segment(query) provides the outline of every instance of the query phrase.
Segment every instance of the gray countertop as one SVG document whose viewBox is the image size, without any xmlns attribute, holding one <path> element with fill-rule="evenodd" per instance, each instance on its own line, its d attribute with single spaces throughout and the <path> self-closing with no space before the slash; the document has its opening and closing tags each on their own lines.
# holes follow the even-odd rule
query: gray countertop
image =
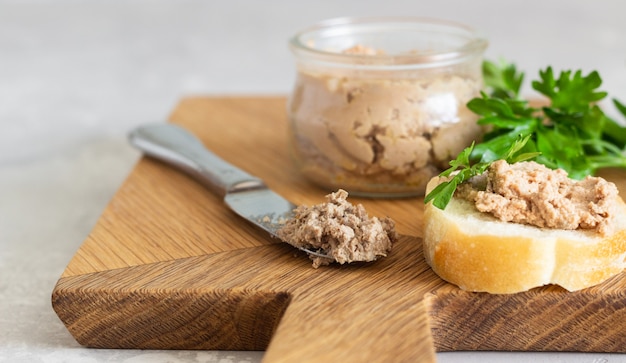
<svg viewBox="0 0 626 363">
<path fill-rule="evenodd" d="M 511 59 L 532 78 L 541 68 L 598 70 L 604 79 L 604 89 L 619 100 L 626 100 L 626 1 L 519 1 L 480 0 L 294 1 L 176 1 L 0 0 L 0 362 L 259 362 L 263 352 L 99 350 L 82 348 L 76 343 L 53 312 L 49 299 L 54 283 L 140 155 L 126 144 L 126 132 L 141 123 L 164 120 L 181 97 L 196 95 L 239 95 L 286 94 L 290 91 L 295 71 L 292 57 L 286 46 L 287 38 L 297 30 L 327 18 L 352 15 L 409 15 L 434 17 L 459 21 L 481 29 L 491 41 L 486 57 Z M 625 355 L 560 353 L 456 353 L 438 354 L 439 362 L 626 362 Z"/>
</svg>

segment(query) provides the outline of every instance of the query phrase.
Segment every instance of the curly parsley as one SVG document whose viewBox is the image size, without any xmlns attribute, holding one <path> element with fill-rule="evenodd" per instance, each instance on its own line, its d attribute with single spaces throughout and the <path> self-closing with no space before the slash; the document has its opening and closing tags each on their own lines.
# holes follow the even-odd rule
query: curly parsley
<svg viewBox="0 0 626 363">
<path fill-rule="evenodd" d="M 525 75 L 516 69 L 515 65 L 506 63 L 496 64 L 485 60 L 483 67 L 486 90 L 480 97 L 472 99 L 466 106 L 479 116 L 478 123 L 487 127 L 489 131 L 483 137 L 482 141 L 465 149 L 456 159 L 450 162 L 451 167 L 439 175 L 448 177 L 455 173 L 449 180 L 439 185 L 426 196 L 425 203 L 431 202 L 440 209 L 445 208 L 455 192 L 457 186 L 473 176 L 481 174 L 496 160 L 504 159 L 511 163 L 526 160 L 534 160 L 552 169 L 561 168 L 568 172 L 569 176 L 576 179 L 595 174 L 600 168 L 615 167 L 626 168 L 626 128 L 604 113 L 597 103 L 606 97 L 608 93 L 598 90 L 602 83 L 600 75 L 595 70 L 584 76 L 582 71 L 561 71 L 557 78 L 551 67 L 539 72 L 539 79 L 532 81 L 532 88 L 547 98 L 546 106 L 534 107 L 526 100 L 520 99 L 520 89 Z M 613 105 L 626 118 L 626 105 L 613 98 Z"/>
</svg>

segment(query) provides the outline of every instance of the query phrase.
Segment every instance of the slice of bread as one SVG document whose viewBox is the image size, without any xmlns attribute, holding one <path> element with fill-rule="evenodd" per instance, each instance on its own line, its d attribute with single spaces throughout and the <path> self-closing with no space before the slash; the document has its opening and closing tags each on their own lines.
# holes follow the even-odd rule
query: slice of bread
<svg viewBox="0 0 626 363">
<path fill-rule="evenodd" d="M 479 212 L 470 201 L 453 198 L 444 211 L 428 203 L 425 207 L 424 253 L 426 261 L 441 278 L 458 286 L 464 290 L 503 294 L 520 292 L 548 284 L 557 284 L 571 292 L 598 284 L 623 271 L 626 266 L 626 205 L 620 198 L 618 213 L 615 218 L 615 232 L 607 236 L 600 235 L 594 230 L 571 230 L 549 229 L 502 221 L 486 213 Z M 441 181 L 434 177 L 427 186 L 426 194 Z"/>
</svg>

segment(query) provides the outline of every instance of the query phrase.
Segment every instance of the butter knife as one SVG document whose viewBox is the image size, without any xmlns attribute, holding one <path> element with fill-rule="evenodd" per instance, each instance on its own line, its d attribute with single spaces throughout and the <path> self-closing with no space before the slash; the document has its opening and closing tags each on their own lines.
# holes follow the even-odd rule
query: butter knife
<svg viewBox="0 0 626 363">
<path fill-rule="evenodd" d="M 185 129 L 175 124 L 163 123 L 157 123 L 140 126 L 129 133 L 129 143 L 146 155 L 159 160 L 177 168 L 182 171 L 187 173 L 221 197 L 229 208 L 237 214 L 277 238 L 277 232 L 284 224 L 287 219 L 293 218 L 293 211 L 296 206 L 268 188 L 262 180 L 228 163 L 206 148 L 201 141 Z M 301 247 L 296 246 L 301 250 L 314 256 L 333 259 L 327 255 Z"/>
</svg>

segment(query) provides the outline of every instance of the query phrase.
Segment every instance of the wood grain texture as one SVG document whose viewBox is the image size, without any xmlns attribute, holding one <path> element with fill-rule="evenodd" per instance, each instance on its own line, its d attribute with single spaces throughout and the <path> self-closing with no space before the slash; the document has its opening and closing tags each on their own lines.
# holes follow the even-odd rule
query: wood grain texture
<svg viewBox="0 0 626 363">
<path fill-rule="evenodd" d="M 141 158 L 64 271 L 52 294 L 52 307 L 79 343 L 86 346 L 104 348 L 266 350 L 264 362 L 376 362 L 435 362 L 435 350 L 505 350 L 626 352 L 626 303 L 624 273 L 599 286 L 571 294 L 551 285 L 515 295 L 494 295 L 464 292 L 438 278 L 423 261 L 421 241 L 422 200 L 418 198 L 387 200 L 348 198 L 354 203 L 362 203 L 371 215 L 393 217 L 402 236 L 388 257 L 373 263 L 313 268 L 306 255 L 267 236 L 229 211 L 219 198 L 187 176 L 153 159 Z M 310 184 L 295 172 L 287 151 L 285 101 L 283 97 L 226 97 L 222 98 L 191 98 L 183 100 L 169 119 L 193 132 L 217 155 L 264 180 L 272 188 L 298 205 L 320 203 L 328 192 Z M 621 191 L 626 190 L 626 172 L 609 169 L 604 176 L 616 182 Z"/>
</svg>

